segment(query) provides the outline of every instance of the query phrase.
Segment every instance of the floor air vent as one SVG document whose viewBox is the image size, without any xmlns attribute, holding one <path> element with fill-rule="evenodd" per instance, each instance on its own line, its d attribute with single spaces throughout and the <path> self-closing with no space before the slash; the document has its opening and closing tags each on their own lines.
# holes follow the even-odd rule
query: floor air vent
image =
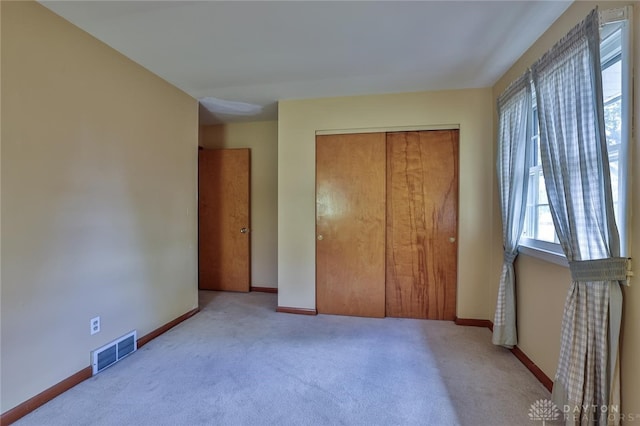
<svg viewBox="0 0 640 426">
<path fill-rule="evenodd" d="M 137 349 L 137 334 L 135 330 L 130 333 L 92 352 L 92 360 L 93 376 L 125 357 Z"/>
</svg>

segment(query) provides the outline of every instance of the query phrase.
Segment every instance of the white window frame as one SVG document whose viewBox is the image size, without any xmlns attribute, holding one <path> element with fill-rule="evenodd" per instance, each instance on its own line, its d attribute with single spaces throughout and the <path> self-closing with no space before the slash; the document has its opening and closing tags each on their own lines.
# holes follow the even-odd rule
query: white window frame
<svg viewBox="0 0 640 426">
<path fill-rule="evenodd" d="M 630 195 L 631 158 L 630 154 L 632 139 L 632 113 L 631 106 L 633 98 L 631 79 L 633 59 L 631 41 L 632 43 L 633 13 L 632 6 L 600 11 L 600 29 L 608 24 L 624 22 L 621 33 L 621 69 L 622 73 L 621 108 L 621 145 L 618 151 L 619 165 L 618 176 L 618 194 L 620 206 L 616 220 L 621 240 L 621 256 L 626 257 L 630 256 L 630 226 L 631 208 Z M 568 262 L 556 237 L 556 242 L 550 242 L 527 237 L 523 235 L 520 240 L 519 247 L 519 252 L 523 254 L 541 259 L 559 265 L 568 267 Z M 532 175 L 539 173 L 541 167 L 537 162 L 537 156 L 531 155 L 532 161 L 536 162 L 529 167 L 530 184 L 529 193 L 538 192 L 538 179 L 531 179 Z M 525 224 L 525 234 L 532 235 L 533 228 L 529 220 L 534 210 L 537 212 L 538 203 L 532 204 L 527 203 L 527 218 Z M 539 132 L 533 131 L 529 149 L 535 153 Z M 532 122 L 537 127 L 537 118 L 534 114 Z M 535 92 L 534 92 L 532 114 L 535 109 Z"/>
</svg>

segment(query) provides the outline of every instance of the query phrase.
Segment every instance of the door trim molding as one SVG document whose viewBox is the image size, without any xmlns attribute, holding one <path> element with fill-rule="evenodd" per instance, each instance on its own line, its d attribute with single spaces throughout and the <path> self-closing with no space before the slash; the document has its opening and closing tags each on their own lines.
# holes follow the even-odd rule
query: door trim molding
<svg viewBox="0 0 640 426">
<path fill-rule="evenodd" d="M 276 287 L 257 287 L 251 286 L 250 289 L 251 292 L 258 292 L 269 293 L 273 293 L 277 294 L 278 292 L 278 288 Z"/>
<path fill-rule="evenodd" d="M 403 126 L 392 126 L 384 127 L 362 128 L 336 129 L 317 130 L 315 133 L 316 136 L 325 135 L 348 134 L 365 133 L 391 133 L 396 132 L 419 131 L 446 130 L 460 130 L 460 124 L 443 124 L 441 125 L 425 125 Z"/>
<path fill-rule="evenodd" d="M 289 307 L 278 306 L 276 310 L 276 312 L 283 313 L 295 314 L 306 315 L 316 315 L 318 314 L 316 309 L 301 308 Z"/>
<path fill-rule="evenodd" d="M 463 326 L 486 327 L 493 331 L 493 325 L 492 321 L 488 320 L 478 319 L 471 319 L 455 317 L 454 322 L 456 325 Z"/>
</svg>

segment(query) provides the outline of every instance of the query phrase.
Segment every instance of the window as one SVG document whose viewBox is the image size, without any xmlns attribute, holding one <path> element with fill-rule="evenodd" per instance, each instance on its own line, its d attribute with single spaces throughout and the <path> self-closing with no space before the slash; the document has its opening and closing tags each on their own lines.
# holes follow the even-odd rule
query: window
<svg viewBox="0 0 640 426">
<path fill-rule="evenodd" d="M 611 181 L 616 221 L 620 235 L 621 247 L 621 255 L 626 256 L 628 252 L 627 221 L 627 201 L 628 153 L 630 137 L 630 69 L 629 22 L 625 16 L 630 13 L 625 8 L 601 12 L 601 19 L 614 21 L 601 26 L 601 71 L 603 87 L 603 96 L 605 127 L 611 177 Z M 535 92 L 532 87 L 533 97 L 533 114 L 530 146 L 532 163 L 529 168 L 529 187 L 527 197 L 527 207 L 524 230 L 520 244 L 525 247 L 536 250 L 522 250 L 528 254 L 539 255 L 546 259 L 566 265 L 566 260 L 553 259 L 544 253 L 551 253 L 563 256 L 555 230 L 548 203 L 541 162 L 538 119 L 535 98 Z"/>
</svg>

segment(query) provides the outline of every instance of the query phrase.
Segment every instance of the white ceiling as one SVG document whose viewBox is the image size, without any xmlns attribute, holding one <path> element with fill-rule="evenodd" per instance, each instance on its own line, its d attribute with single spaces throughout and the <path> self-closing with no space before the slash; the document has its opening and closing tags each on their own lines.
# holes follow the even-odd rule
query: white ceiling
<svg viewBox="0 0 640 426">
<path fill-rule="evenodd" d="M 264 108 L 262 115 L 250 117 L 213 116 L 200 113 L 207 123 L 277 118 L 277 100 L 284 99 L 485 87 L 491 86 L 569 5 L 571 1 L 318 1 L 57 1 L 41 1 L 43 5 L 196 98 L 211 96 L 228 100 L 261 104 Z"/>
</svg>

